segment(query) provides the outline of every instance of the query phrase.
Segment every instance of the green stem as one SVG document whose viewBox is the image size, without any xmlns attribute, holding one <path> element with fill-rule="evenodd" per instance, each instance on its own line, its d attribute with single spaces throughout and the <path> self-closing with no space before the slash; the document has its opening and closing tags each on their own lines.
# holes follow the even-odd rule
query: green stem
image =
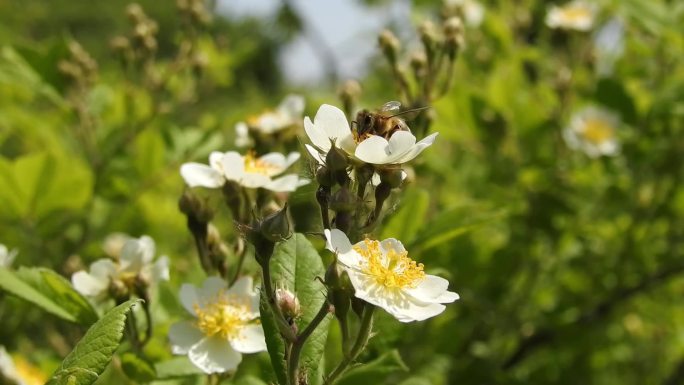
<svg viewBox="0 0 684 385">
<path fill-rule="evenodd" d="M 340 362 L 323 383 L 323 385 L 331 385 L 346 371 L 351 363 L 355 360 L 365 347 L 369 339 L 372 328 L 375 306 L 370 304 L 366 304 L 361 323 L 361 326 L 354 345 L 349 354 Z"/>
<path fill-rule="evenodd" d="M 331 306 L 326 300 L 322 305 L 318 312 L 302 333 L 298 335 L 292 346 L 288 362 L 288 380 L 290 385 L 297 385 L 299 376 L 299 359 L 304 345 L 306 341 L 325 318 L 332 310 Z"/>
</svg>

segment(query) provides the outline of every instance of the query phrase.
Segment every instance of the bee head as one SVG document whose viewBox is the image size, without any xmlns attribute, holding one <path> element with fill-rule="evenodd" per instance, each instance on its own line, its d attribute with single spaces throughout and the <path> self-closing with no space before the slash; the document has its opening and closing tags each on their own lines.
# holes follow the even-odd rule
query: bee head
<svg viewBox="0 0 684 385">
<path fill-rule="evenodd" d="M 364 109 L 358 113 L 356 119 L 357 131 L 360 133 L 364 133 L 368 132 L 372 129 L 374 121 L 374 115 L 368 111 Z"/>
</svg>

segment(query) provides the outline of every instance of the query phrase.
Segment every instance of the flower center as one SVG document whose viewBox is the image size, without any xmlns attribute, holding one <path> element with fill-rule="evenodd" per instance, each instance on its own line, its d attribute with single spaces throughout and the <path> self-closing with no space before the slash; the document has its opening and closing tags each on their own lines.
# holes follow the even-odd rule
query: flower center
<svg viewBox="0 0 684 385">
<path fill-rule="evenodd" d="M 583 128 L 582 135 L 587 141 L 595 145 L 600 144 L 613 137 L 614 129 L 609 123 L 602 119 L 592 118 L 586 120 Z"/>
<path fill-rule="evenodd" d="M 244 157 L 245 172 L 249 173 L 265 175 L 270 175 L 278 171 L 279 167 L 276 166 L 267 162 L 265 162 L 256 157 L 256 155 L 253 151 L 249 151 Z"/>
<path fill-rule="evenodd" d="M 581 6 L 573 6 L 565 8 L 562 14 L 569 21 L 580 21 L 587 18 L 591 18 L 591 13 L 589 9 L 585 7 Z"/>
<path fill-rule="evenodd" d="M 423 264 L 419 264 L 409 258 L 407 251 L 399 252 L 393 249 L 386 250 L 384 254 L 381 249 L 380 242 L 375 240 L 364 239 L 365 248 L 360 246 L 354 246 L 354 250 L 364 258 L 365 262 L 363 268 L 363 272 L 373 277 L 379 285 L 389 288 L 414 288 L 425 276 Z"/>
<path fill-rule="evenodd" d="M 227 296 L 222 292 L 217 295 L 216 299 L 202 307 L 198 304 L 195 304 L 194 308 L 198 318 L 197 323 L 198 328 L 207 336 L 212 336 L 217 335 L 225 339 L 233 339 L 237 338 L 239 332 L 242 327 L 249 322 L 250 318 L 247 304 L 234 297 Z"/>
<path fill-rule="evenodd" d="M 372 136 L 372 134 L 368 132 L 361 134 L 358 133 L 358 130 L 352 130 L 352 137 L 356 144 L 360 144 L 362 142 L 366 139 Z"/>
</svg>

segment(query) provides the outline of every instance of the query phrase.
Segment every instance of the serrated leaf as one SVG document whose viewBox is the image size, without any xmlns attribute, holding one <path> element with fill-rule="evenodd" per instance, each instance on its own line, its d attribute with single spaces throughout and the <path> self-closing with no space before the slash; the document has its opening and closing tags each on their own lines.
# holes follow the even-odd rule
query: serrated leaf
<svg viewBox="0 0 684 385">
<path fill-rule="evenodd" d="M 72 351 L 67 356 L 47 384 L 48 385 L 89 385 L 94 383 L 110 362 L 120 343 L 128 313 L 139 300 L 130 300 L 119 305 L 108 312 L 90 328 Z"/>
<path fill-rule="evenodd" d="M 303 330 L 310 322 L 326 300 L 325 286 L 316 278 L 323 278 L 325 270 L 319 254 L 307 238 L 301 234 L 294 234 L 291 238 L 277 245 L 270 263 L 274 287 L 284 287 L 294 292 L 302 306 L 302 315 L 296 321 L 299 330 Z M 321 377 L 321 364 L 331 316 L 327 316 L 304 345 L 300 360 L 300 370 L 307 375 L 308 383 L 315 384 Z M 261 308 L 261 316 L 266 338 L 269 354 L 278 379 L 280 383 L 286 383 L 284 357 L 284 346 L 264 295 L 262 295 Z"/>
<path fill-rule="evenodd" d="M 66 320 L 89 326 L 99 319 L 97 313 L 86 299 L 72 287 L 68 281 L 54 271 L 44 268 L 22 268 L 18 271 L 14 272 L 0 267 L 0 288 L 18 297 L 34 304 L 46 311 Z"/>
<path fill-rule="evenodd" d="M 369 363 L 360 365 L 349 370 L 336 384 L 341 385 L 370 384 L 376 384 L 383 383 L 386 377 L 393 373 L 401 371 L 406 372 L 408 368 L 401 358 L 397 350 L 392 350 L 382 355 Z"/>
<path fill-rule="evenodd" d="M 154 365 L 158 380 L 163 380 L 201 375 L 205 374 L 191 362 L 186 356 L 182 356 L 158 363 Z"/>
</svg>

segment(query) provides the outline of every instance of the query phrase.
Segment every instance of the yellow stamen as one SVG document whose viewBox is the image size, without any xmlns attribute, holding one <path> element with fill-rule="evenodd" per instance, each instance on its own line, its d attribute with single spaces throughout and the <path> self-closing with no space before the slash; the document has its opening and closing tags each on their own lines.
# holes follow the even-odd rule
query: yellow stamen
<svg viewBox="0 0 684 385">
<path fill-rule="evenodd" d="M 592 17 L 590 9 L 583 6 L 574 6 L 567 6 L 562 9 L 562 13 L 563 17 L 570 21 L 578 21 L 587 18 Z"/>
<path fill-rule="evenodd" d="M 380 242 L 376 240 L 364 239 L 365 248 L 361 246 L 354 246 L 354 250 L 364 258 L 363 272 L 373 277 L 379 285 L 389 288 L 414 288 L 425 276 L 423 264 L 419 264 L 409 258 L 407 251 L 399 252 L 393 249 L 386 250 L 385 255 L 380 248 Z"/>
<path fill-rule="evenodd" d="M 244 157 L 245 171 L 248 173 L 252 173 L 264 175 L 269 175 L 278 171 L 279 171 L 279 167 L 275 165 L 265 162 L 256 157 L 255 151 L 249 151 Z"/>
<path fill-rule="evenodd" d="M 362 142 L 366 139 L 372 136 L 372 134 L 368 133 L 369 132 L 360 135 L 357 130 L 352 130 L 352 135 L 355 142 L 356 143 L 358 144 Z"/>
<path fill-rule="evenodd" d="M 217 335 L 225 339 L 234 339 L 238 337 L 240 329 L 250 321 L 249 307 L 245 300 L 241 300 L 232 296 L 227 296 L 224 292 L 220 292 L 214 300 L 203 306 L 195 303 L 194 308 L 198 318 L 197 323 L 198 328 L 207 336 L 212 336 Z"/>
<path fill-rule="evenodd" d="M 610 139 L 614 136 L 614 128 L 608 122 L 603 119 L 595 118 L 590 118 L 585 121 L 581 135 L 589 142 L 596 145 L 600 144 Z"/>
</svg>

